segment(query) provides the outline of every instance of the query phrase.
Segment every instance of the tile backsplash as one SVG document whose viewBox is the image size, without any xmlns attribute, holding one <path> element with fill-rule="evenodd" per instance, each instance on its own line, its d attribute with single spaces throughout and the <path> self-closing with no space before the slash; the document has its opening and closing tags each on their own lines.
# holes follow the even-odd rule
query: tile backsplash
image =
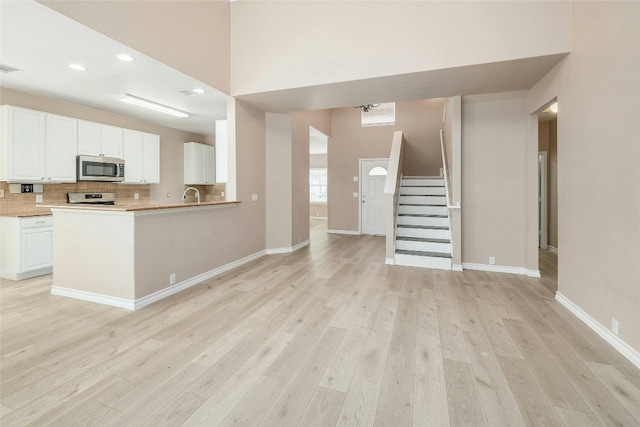
<svg viewBox="0 0 640 427">
<path fill-rule="evenodd" d="M 221 194 L 225 191 L 225 183 L 219 183 L 221 184 L 207 185 L 185 185 L 184 188 L 191 187 L 197 188 L 199 190 L 202 202 L 220 201 L 224 201 L 226 197 Z M 190 191 L 187 195 L 185 202 L 192 203 L 198 201 L 193 191 Z"/>
<path fill-rule="evenodd" d="M 0 198 L 0 215 L 10 215 L 33 212 L 36 210 L 36 194 L 42 194 L 43 198 L 42 204 L 57 204 L 66 203 L 68 192 L 110 191 L 116 193 L 116 203 L 123 205 L 148 205 L 150 202 L 150 184 L 140 185 L 109 183 L 88 182 L 57 184 L 43 184 L 43 193 L 10 193 L 9 183 L 5 182 L 0 182 L 0 189 L 4 189 L 5 198 Z M 134 193 L 138 193 L 139 199 L 134 198 Z"/>
</svg>

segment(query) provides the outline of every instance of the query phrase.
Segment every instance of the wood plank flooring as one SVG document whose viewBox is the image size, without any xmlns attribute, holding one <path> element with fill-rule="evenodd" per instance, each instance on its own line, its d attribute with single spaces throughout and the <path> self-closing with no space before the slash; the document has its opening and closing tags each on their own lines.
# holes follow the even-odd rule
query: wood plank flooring
<svg viewBox="0 0 640 427">
<path fill-rule="evenodd" d="M 533 426 L 640 425 L 640 371 L 552 299 L 556 281 L 549 253 L 541 255 L 543 279 L 477 271 L 453 272 L 384 265 L 384 239 L 379 237 L 327 235 L 325 221 L 312 220 L 311 246 L 290 254 L 267 256 L 135 312 L 50 295 L 51 275 L 18 282 L 0 281 L 0 425 L 5 426 L 345 426 L 349 425 L 384 426 Z"/>
</svg>

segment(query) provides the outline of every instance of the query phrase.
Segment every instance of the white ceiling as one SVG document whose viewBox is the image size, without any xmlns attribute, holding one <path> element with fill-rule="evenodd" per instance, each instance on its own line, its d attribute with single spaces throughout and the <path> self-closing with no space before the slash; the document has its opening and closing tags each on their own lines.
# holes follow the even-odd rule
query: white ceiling
<svg viewBox="0 0 640 427">
<path fill-rule="evenodd" d="M 0 63 L 23 71 L 0 75 L 0 86 L 62 100 L 140 119 L 169 127 L 204 135 L 214 135 L 215 120 L 226 118 L 227 95 L 183 73 L 126 46 L 43 5 L 31 0 L 12 1 L 0 0 Z M 126 93 L 178 109 L 191 115 L 187 118 L 177 118 L 117 101 L 117 96 Z M 200 96 L 186 96 L 177 91 L 202 88 L 207 92 Z M 136 58 L 134 62 L 128 63 L 118 60 L 115 55 L 126 53 Z M 73 71 L 67 66 L 71 63 L 78 63 L 88 67 L 86 72 Z"/>
</svg>

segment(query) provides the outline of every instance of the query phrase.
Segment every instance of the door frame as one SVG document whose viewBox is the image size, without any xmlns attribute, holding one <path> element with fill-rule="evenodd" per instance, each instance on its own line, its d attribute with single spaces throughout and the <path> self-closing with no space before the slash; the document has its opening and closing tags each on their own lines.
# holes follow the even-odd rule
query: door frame
<svg viewBox="0 0 640 427">
<path fill-rule="evenodd" d="M 362 236 L 362 199 L 363 201 L 362 192 L 362 181 L 363 183 L 362 169 L 363 161 L 389 161 L 389 158 L 360 158 L 359 161 L 358 186 L 358 233 Z M 387 170 L 388 172 L 388 165 Z"/>
<path fill-rule="evenodd" d="M 539 203 L 539 248 L 547 251 L 548 247 L 548 187 L 547 189 L 548 183 L 548 151 L 539 151 L 538 156 L 538 161 L 539 189 L 538 193 Z"/>
</svg>

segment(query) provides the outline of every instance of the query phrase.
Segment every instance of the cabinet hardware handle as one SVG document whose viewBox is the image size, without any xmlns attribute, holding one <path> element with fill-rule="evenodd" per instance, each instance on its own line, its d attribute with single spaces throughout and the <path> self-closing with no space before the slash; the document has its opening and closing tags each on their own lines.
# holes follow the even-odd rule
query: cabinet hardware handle
<svg viewBox="0 0 640 427">
<path fill-rule="evenodd" d="M 46 222 L 44 221 L 36 221 L 35 224 L 43 224 Z"/>
</svg>

